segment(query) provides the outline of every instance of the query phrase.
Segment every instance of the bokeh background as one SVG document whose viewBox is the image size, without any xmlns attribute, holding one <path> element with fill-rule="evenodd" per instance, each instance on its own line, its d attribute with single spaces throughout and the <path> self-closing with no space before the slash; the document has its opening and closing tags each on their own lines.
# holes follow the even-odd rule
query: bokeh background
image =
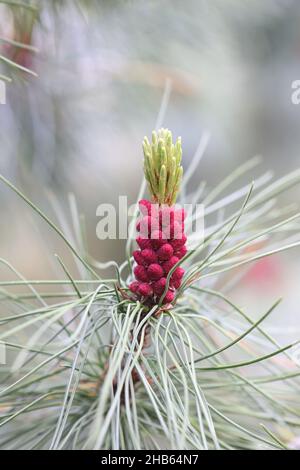
<svg viewBox="0 0 300 470">
<path fill-rule="evenodd" d="M 0 1 L 0 53 L 37 73 L 38 78 L 1 64 L 1 73 L 9 74 L 13 80 L 7 87 L 7 103 L 0 106 L 0 172 L 14 183 L 68 233 L 73 231 L 71 212 L 76 198 L 78 212 L 86 224 L 86 238 L 91 254 L 99 261 L 115 260 L 120 263 L 124 258 L 125 241 L 98 241 L 96 235 L 96 207 L 103 202 L 117 204 L 119 195 L 127 195 L 130 204 L 136 200 L 142 177 L 142 159 L 141 142 L 144 135 L 149 135 L 154 127 L 166 84 L 172 88 L 162 124 L 182 137 L 184 153 L 183 165 L 187 169 L 202 135 L 207 130 L 212 134 L 209 146 L 190 183 L 195 189 L 204 179 L 211 188 L 240 164 L 255 155 L 263 155 L 262 165 L 249 176 L 249 181 L 269 169 L 278 177 L 299 166 L 300 132 L 300 107 L 291 103 L 292 82 L 300 78 L 300 2 L 296 0 L 146 0 L 88 0 L 49 0 L 32 2 L 39 7 L 39 14 L 17 7 L 11 8 Z M 64 277 L 53 255 L 57 252 L 65 259 L 76 278 L 76 267 L 58 237 L 11 191 L 0 185 L 0 257 L 7 259 L 28 279 L 47 279 Z M 300 289 L 299 250 L 262 262 L 250 269 L 232 295 L 250 311 L 260 312 L 281 294 L 286 299 L 274 315 L 269 327 L 273 334 L 286 340 L 286 336 L 298 337 Z M 300 193 L 298 188 L 283 196 L 282 203 L 298 202 Z M 4 38 L 25 43 L 39 51 L 23 50 L 5 42 Z M 13 279 L 13 274 L 2 265 L 0 272 L 1 280 Z M 231 189 L 236 189 L 246 182 L 245 178 Z"/>
</svg>

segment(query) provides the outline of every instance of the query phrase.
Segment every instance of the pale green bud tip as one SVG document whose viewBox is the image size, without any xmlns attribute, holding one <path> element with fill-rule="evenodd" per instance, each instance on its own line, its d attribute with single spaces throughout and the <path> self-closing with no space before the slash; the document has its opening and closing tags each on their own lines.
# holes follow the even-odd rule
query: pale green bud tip
<svg viewBox="0 0 300 470">
<path fill-rule="evenodd" d="M 178 137 L 174 145 L 171 131 L 163 128 L 152 132 L 151 145 L 146 135 L 143 140 L 144 164 L 144 170 L 148 185 L 149 191 L 154 202 L 161 204 L 166 204 L 171 205 L 175 204 L 177 195 L 180 189 L 180 185 L 183 171 L 181 165 L 182 152 L 181 141 L 181 137 Z"/>
</svg>

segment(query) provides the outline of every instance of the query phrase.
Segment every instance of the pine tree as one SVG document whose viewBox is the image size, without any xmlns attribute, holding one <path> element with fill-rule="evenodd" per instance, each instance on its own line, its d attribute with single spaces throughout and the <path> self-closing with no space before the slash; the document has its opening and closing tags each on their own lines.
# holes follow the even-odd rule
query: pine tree
<svg viewBox="0 0 300 470">
<path fill-rule="evenodd" d="M 233 284 L 238 282 L 245 266 L 260 259 L 299 246 L 293 235 L 300 214 L 273 205 L 278 195 L 300 182 L 299 169 L 267 186 L 264 179 L 216 200 L 229 185 L 256 164 L 256 160 L 245 164 L 202 197 L 199 190 L 190 194 L 185 177 L 181 183 L 187 200 L 201 200 L 208 214 L 226 208 L 226 217 L 205 228 L 204 236 L 198 245 L 183 251 L 167 269 L 163 267 L 186 242 L 183 227 L 188 235 L 192 217 L 179 210 L 179 239 L 174 238 L 175 214 L 175 194 L 180 191 L 181 169 L 181 144 L 171 144 L 169 131 L 163 130 L 153 134 L 153 143 L 144 140 L 145 172 L 151 197 L 140 202 L 141 211 L 156 210 L 156 231 L 161 231 L 164 210 L 169 217 L 167 226 L 171 231 L 167 238 L 148 236 L 149 247 L 142 247 L 117 267 L 114 279 L 106 279 L 93 267 L 87 254 L 79 252 L 52 221 L 14 185 L 1 175 L 0 180 L 28 204 L 62 240 L 85 268 L 86 278 L 74 279 L 65 263 L 59 259 L 66 276 L 63 280 L 27 281 L 8 262 L 2 261 L 16 275 L 16 280 L 0 282 L 2 299 L 10 305 L 10 314 L 0 319 L 0 340 L 16 355 L 12 365 L 0 368 L 1 379 L 0 404 L 0 448 L 5 449 L 226 449 L 288 448 L 290 438 L 299 432 L 299 366 L 295 360 L 298 342 L 281 346 L 264 328 L 264 321 L 272 314 L 280 298 L 254 321 L 252 312 L 235 304 L 228 292 Z M 71 287 L 70 292 L 59 291 L 50 298 L 42 289 L 47 283 Z M 145 228 L 148 235 L 148 214 L 144 213 L 138 229 Z M 8 291 L 10 287 L 28 286 L 29 293 Z M 146 274 L 144 280 L 134 267 L 136 261 Z M 240 209 L 231 211 L 232 200 L 240 202 Z M 138 282 L 138 291 L 134 289 L 132 282 Z M 228 273 L 236 273 L 235 277 L 228 279 Z M 206 281 L 215 279 L 213 286 Z"/>
</svg>

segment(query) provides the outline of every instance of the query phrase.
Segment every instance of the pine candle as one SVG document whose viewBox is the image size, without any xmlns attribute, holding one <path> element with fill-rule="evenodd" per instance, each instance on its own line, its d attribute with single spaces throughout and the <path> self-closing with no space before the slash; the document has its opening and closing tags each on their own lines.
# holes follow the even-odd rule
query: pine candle
<svg viewBox="0 0 300 470">
<path fill-rule="evenodd" d="M 135 281 L 130 284 L 129 288 L 134 295 L 145 304 L 151 306 L 159 303 L 166 304 L 172 303 L 175 297 L 176 290 L 180 288 L 185 270 L 179 266 L 174 269 L 168 282 L 167 276 L 187 252 L 186 244 L 187 238 L 184 232 L 185 213 L 183 209 L 175 207 L 176 199 L 180 186 L 183 170 L 181 165 L 182 151 L 180 137 L 173 145 L 171 132 L 166 129 L 161 129 L 157 132 L 152 132 L 152 143 L 145 137 L 143 144 L 144 156 L 144 169 L 149 191 L 151 195 L 151 200 L 139 200 L 139 205 L 141 216 L 136 226 L 138 234 L 136 241 L 139 248 L 132 253 L 136 264 L 134 268 Z"/>
</svg>

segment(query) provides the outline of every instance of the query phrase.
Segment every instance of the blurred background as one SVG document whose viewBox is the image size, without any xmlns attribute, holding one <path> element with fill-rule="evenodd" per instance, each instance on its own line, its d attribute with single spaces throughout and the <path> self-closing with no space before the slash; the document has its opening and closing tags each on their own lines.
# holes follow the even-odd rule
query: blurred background
<svg viewBox="0 0 300 470">
<path fill-rule="evenodd" d="M 144 135 L 150 135 L 156 121 L 166 82 L 171 84 L 170 98 L 162 124 L 172 130 L 174 136 L 181 135 L 184 149 L 183 164 L 187 169 L 205 129 L 211 132 L 211 139 L 207 150 L 191 181 L 192 188 L 197 188 L 204 179 L 210 188 L 223 179 L 241 163 L 258 154 L 263 156 L 262 166 L 234 186 L 233 191 L 270 168 L 278 177 L 298 167 L 300 140 L 300 107 L 291 102 L 292 82 L 300 78 L 300 2 L 296 0 L 174 0 L 86 0 L 42 0 L 31 3 L 38 6 L 38 12 L 18 6 L 12 7 L 0 1 L 0 54 L 36 73 L 37 77 L 0 63 L 1 71 L 13 79 L 7 86 L 6 105 L 0 105 L 0 172 L 18 187 L 68 233 L 73 231 L 71 213 L 75 211 L 74 200 L 86 226 L 86 238 L 91 254 L 99 261 L 124 261 L 125 241 L 99 241 L 96 236 L 96 208 L 102 202 L 117 204 L 119 195 L 127 195 L 130 203 L 135 203 L 142 178 L 142 159 L 141 142 Z M 60 253 L 76 278 L 76 268 L 58 237 L 9 189 L 0 184 L 0 257 L 4 258 L 29 279 L 39 278 L 47 279 L 64 277 L 53 254 Z M 277 334 L 297 336 L 299 321 L 299 250 L 258 263 L 250 269 L 232 295 L 250 310 L 261 312 L 276 297 L 283 294 L 285 301 L 272 318 L 284 318 L 285 328 Z M 298 202 L 300 193 L 298 188 L 283 196 L 283 202 Z M 4 265 L 0 269 L 0 279 L 11 279 L 15 276 Z M 28 49 L 21 49 L 14 42 L 28 44 Z"/>
</svg>

